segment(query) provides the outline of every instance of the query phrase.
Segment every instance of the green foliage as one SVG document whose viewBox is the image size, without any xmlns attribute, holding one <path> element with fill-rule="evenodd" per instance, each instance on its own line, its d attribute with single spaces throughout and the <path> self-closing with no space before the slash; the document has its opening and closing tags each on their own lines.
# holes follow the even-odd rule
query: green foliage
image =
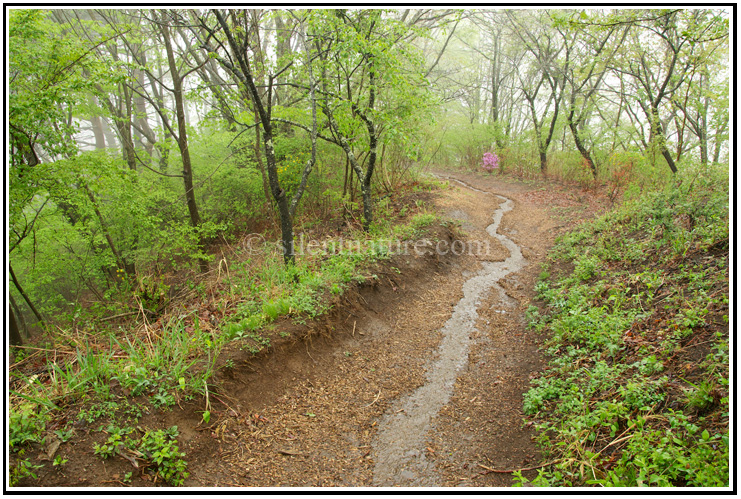
<svg viewBox="0 0 741 499">
<path fill-rule="evenodd" d="M 222 343 L 213 341 L 210 334 L 206 333 L 199 327 L 197 317 L 193 317 L 193 332 L 191 333 L 182 320 L 174 320 L 163 329 L 161 341 L 152 345 L 138 338 L 133 339 L 127 338 L 126 343 L 118 343 L 119 348 L 125 351 L 128 357 L 115 378 L 134 395 L 146 394 L 152 396 L 152 401 L 159 406 L 170 406 L 174 404 L 173 392 L 179 389 L 198 394 L 203 391 L 204 381 L 212 375 Z M 206 358 L 199 358 L 196 354 L 201 354 L 207 352 Z"/>
<path fill-rule="evenodd" d="M 18 451 L 17 459 L 14 465 L 10 467 L 9 482 L 10 487 L 14 487 L 18 485 L 19 481 L 25 478 L 31 478 L 36 479 L 38 478 L 34 470 L 42 468 L 42 465 L 33 465 L 29 459 L 25 458 L 25 450 Z"/>
<path fill-rule="evenodd" d="M 161 205 L 176 200 L 178 194 L 164 190 L 155 184 L 154 188 L 134 172 L 122 168 L 122 161 L 105 151 L 86 152 L 71 159 L 44 164 L 34 169 L 42 200 L 21 210 L 14 231 L 22 234 L 27 220 L 39 211 L 33 229 L 33 236 L 19 241 L 14 253 L 16 272 L 24 282 L 27 293 L 46 310 L 53 311 L 66 308 L 71 304 L 65 296 L 79 296 L 85 287 L 91 289 L 111 302 L 118 301 L 122 307 L 133 304 L 136 298 L 143 299 L 147 307 L 157 309 L 165 298 L 167 288 L 160 277 L 155 277 L 145 269 L 182 265 L 178 261 L 191 262 L 202 255 L 196 249 L 201 232 L 219 227 L 206 223 L 197 233 L 189 226 L 183 214 L 161 209 Z M 141 272 L 135 276 L 125 275 L 122 268 L 134 263 Z"/>
<path fill-rule="evenodd" d="M 186 455 L 180 452 L 176 442 L 178 431 L 176 426 L 163 430 L 147 430 L 140 439 L 136 439 L 129 436 L 134 431 L 130 428 L 121 428 L 113 426 L 109 426 L 106 431 L 109 435 L 103 444 L 94 443 L 94 453 L 103 459 L 107 459 L 119 452 L 125 452 L 125 449 L 129 449 L 145 459 L 144 467 L 153 469 L 156 474 L 167 483 L 174 486 L 182 485 L 184 480 L 189 476 L 187 470 L 187 462 L 182 459 Z"/>
<path fill-rule="evenodd" d="M 111 425 L 109 425 L 105 432 L 109 435 L 103 444 L 95 443 L 93 446 L 94 454 L 101 456 L 101 458 L 106 459 L 110 458 L 118 452 L 120 446 L 124 445 L 124 437 L 132 432 L 133 428 L 122 428 Z"/>
<path fill-rule="evenodd" d="M 445 141 L 441 144 L 429 144 L 436 149 L 431 159 L 434 164 L 444 167 L 451 165 L 459 165 L 465 169 L 480 170 L 482 154 L 493 151 L 496 134 L 496 127 L 484 124 L 472 123 L 462 117 L 455 117 L 451 119 L 440 119 L 434 132 L 445 134 Z M 497 150 L 497 154 L 502 158 L 501 169 L 513 169 L 521 164 L 520 160 L 510 148 L 503 151 Z"/>
<path fill-rule="evenodd" d="M 166 430 L 147 431 L 141 439 L 136 447 L 150 457 L 153 466 L 159 476 L 169 484 L 175 486 L 182 485 L 184 480 L 190 475 L 186 470 L 187 466 L 187 462 L 182 459 L 186 455 L 180 452 L 176 442 L 176 438 L 178 434 L 177 427 L 174 426 Z"/>
<path fill-rule="evenodd" d="M 668 487 L 680 482 L 689 486 L 714 487 L 728 487 L 728 436 L 717 434 L 711 437 L 706 429 L 698 436 L 697 427 L 686 422 L 681 416 L 675 418 L 674 427 L 667 433 L 655 431 L 640 431 L 631 439 L 616 466 L 607 472 L 605 478 L 596 478 L 588 482 L 605 486 L 653 486 Z"/>
<path fill-rule="evenodd" d="M 167 391 L 167 389 L 160 387 L 156 393 L 150 399 L 153 406 L 159 408 L 167 408 L 176 405 L 176 400 L 173 394 Z"/>
<path fill-rule="evenodd" d="M 205 125 L 191 134 L 189 144 L 193 165 L 194 181 L 204 183 L 196 192 L 203 219 L 220 225 L 220 231 L 229 234 L 238 235 L 256 221 L 261 219 L 264 215 L 266 201 L 263 191 L 262 180 L 254 154 L 254 134 L 238 134 L 222 130 L 218 127 Z"/>
<path fill-rule="evenodd" d="M 76 105 L 85 90 L 92 90 L 96 84 L 107 80 L 116 74 L 115 66 L 103 69 L 103 65 L 90 56 L 88 43 L 48 18 L 48 11 L 12 9 L 8 11 L 9 33 L 9 75 L 12 82 L 9 95 L 9 115 L 11 135 L 11 162 L 14 167 L 21 168 L 21 164 L 34 164 L 28 158 L 31 145 L 37 145 L 52 154 L 75 154 L 76 145 L 72 138 L 75 128 L 67 119 L 66 110 Z M 83 76 L 83 67 L 88 73 Z"/>
<path fill-rule="evenodd" d="M 727 190 L 723 173 L 705 168 L 683 172 L 664 189 L 647 194 L 559 239 L 551 258 L 575 260 L 573 273 L 537 282 L 536 292 L 548 304 L 544 314 L 531 313 L 531 325 L 549 336 L 545 342 L 551 370 L 533 380 L 531 389 L 524 395 L 523 408 L 539 432 L 536 438 L 546 455 L 558 457 L 555 466 L 541 469 L 532 486 L 600 485 L 605 486 L 728 486 L 727 381 L 728 377 L 727 336 L 718 331 L 713 341 L 713 352 L 693 369 L 703 369 L 697 384 L 680 377 L 685 385 L 678 394 L 676 386 L 677 372 L 687 367 L 674 361 L 682 340 L 708 327 L 705 317 L 724 308 L 729 285 L 724 263 L 707 252 L 726 242 L 728 217 Z M 680 252 L 672 242 L 680 231 L 688 237 Z M 707 419 L 693 417 L 692 413 L 708 415 Z M 520 475 L 517 479 L 523 484 L 528 481 Z"/>
<path fill-rule="evenodd" d="M 333 55 L 316 58 L 314 74 L 323 76 L 325 88 L 350 87 L 332 94 L 326 103 L 330 105 L 340 133 L 359 151 L 368 151 L 371 139 L 367 120 L 372 121 L 375 127 L 374 139 L 379 141 L 379 147 L 386 147 L 392 150 L 400 162 L 418 159 L 421 149 L 418 140 L 425 136 L 419 131 L 423 124 L 430 121 L 433 100 L 423 73 L 425 64 L 421 50 L 414 44 L 400 42 L 407 36 L 425 37 L 429 34 L 397 19 L 390 12 L 376 9 L 338 10 L 316 10 L 307 13 L 307 22 L 310 33 L 331 33 L 331 38 L 324 38 L 327 47 L 318 47 L 320 53 L 330 50 Z M 364 71 L 355 71 L 348 79 L 346 67 L 363 67 Z"/>
<path fill-rule="evenodd" d="M 711 406 L 714 402 L 713 392 L 715 391 L 716 387 L 714 381 L 710 380 L 703 380 L 697 385 L 687 382 L 693 387 L 687 393 L 687 402 L 688 406 L 703 410 Z"/>
<path fill-rule="evenodd" d="M 34 404 L 28 403 L 22 403 L 11 407 L 9 421 L 9 443 L 11 450 L 25 445 L 30 442 L 36 442 L 40 441 L 42 432 L 45 430 L 47 418 L 45 413 L 37 408 Z"/>
<path fill-rule="evenodd" d="M 91 423 L 100 418 L 104 417 L 113 419 L 115 417 L 119 409 L 118 403 L 114 401 L 106 401 L 94 404 L 89 407 L 89 408 L 81 410 L 77 415 L 78 419 Z"/>
<path fill-rule="evenodd" d="M 234 266 L 231 271 L 230 284 L 232 290 L 240 295 L 242 300 L 224 322 L 217 343 L 234 340 L 242 342 L 243 347 L 255 353 L 270 344 L 261 329 L 284 315 L 292 316 L 296 322 L 315 317 L 327 311 L 332 304 L 327 295 L 340 295 L 353 280 L 360 282 L 368 278 L 366 269 L 371 263 L 388 257 L 395 250 L 390 243 L 398 239 L 422 237 L 427 229 L 438 220 L 435 215 L 422 211 L 410 218 L 407 224 L 402 225 L 378 224 L 371 233 L 351 233 L 352 239 L 328 240 L 314 246 L 306 246 L 306 257 L 291 265 L 284 265 L 280 258 L 269 252 L 269 246 L 249 249 L 253 255 L 256 250 L 264 251 L 257 265 L 250 259 Z"/>
<path fill-rule="evenodd" d="M 424 232 L 424 230 L 434 223 L 439 221 L 439 219 L 433 212 L 420 212 L 411 217 L 408 223 L 404 225 L 398 225 L 393 228 L 393 234 L 398 238 L 402 240 L 412 240 L 421 236 Z"/>
</svg>

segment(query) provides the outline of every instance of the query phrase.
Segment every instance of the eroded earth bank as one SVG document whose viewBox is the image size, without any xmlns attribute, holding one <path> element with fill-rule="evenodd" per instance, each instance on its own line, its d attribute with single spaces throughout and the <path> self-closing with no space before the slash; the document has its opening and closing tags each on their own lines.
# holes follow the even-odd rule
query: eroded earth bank
<svg viewBox="0 0 741 499">
<path fill-rule="evenodd" d="M 180 449 L 186 453 L 190 475 L 183 485 L 200 487 L 457 486 L 491 487 L 512 485 L 512 474 L 497 472 L 534 467 L 538 457 L 530 429 L 522 425 L 522 394 L 527 390 L 530 377 L 542 367 L 538 335 L 526 328 L 525 315 L 544 258 L 555 237 L 581 218 L 590 217 L 602 204 L 587 191 L 536 183 L 527 184 L 498 177 L 437 172 L 450 186 L 435 193 L 431 202 L 438 213 L 455 223 L 439 226 L 436 234 L 442 245 L 421 244 L 418 251 L 395 256 L 374 271 L 377 277 L 354 291 L 322 321 L 307 326 L 311 333 L 305 340 L 284 345 L 257 360 L 236 354 L 230 360 L 233 368 L 221 370 L 217 417 L 203 425 L 197 403 L 147 417 L 146 424 L 165 427 L 178 424 Z M 102 463 L 92 456 L 87 466 L 48 485 L 123 485 L 118 479 L 132 468 L 123 458 Z M 130 485 L 153 485 L 136 476 Z"/>
<path fill-rule="evenodd" d="M 433 204 L 442 215 L 460 222 L 463 245 L 448 234 L 448 255 L 428 248 L 423 257 L 414 253 L 391 261 L 377 284 L 360 289 L 353 308 L 336 317 L 334 331 L 318 335 L 313 341 L 255 367 L 256 371 L 246 378 L 237 374 L 228 384 L 236 399 L 238 416 L 222 423 L 218 445 L 192 470 L 191 485 L 252 486 L 509 486 L 512 475 L 490 471 L 529 468 L 538 460 L 530 429 L 522 425 L 522 393 L 527 390 L 530 376 L 541 367 L 537 335 L 526 328 L 525 314 L 544 256 L 558 233 L 582 216 L 589 216 L 599 205 L 588 193 L 483 177 L 440 172 L 438 177 L 449 179 L 450 188 L 439 192 Z"/>
</svg>

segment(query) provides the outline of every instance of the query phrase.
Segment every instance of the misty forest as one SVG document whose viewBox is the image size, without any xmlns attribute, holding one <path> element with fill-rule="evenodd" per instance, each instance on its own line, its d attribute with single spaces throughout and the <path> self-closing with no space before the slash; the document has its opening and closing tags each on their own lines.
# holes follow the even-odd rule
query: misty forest
<svg viewBox="0 0 741 499">
<path fill-rule="evenodd" d="M 728 371 L 729 123 L 730 11 L 697 9 L 462 10 L 400 9 L 257 10 L 253 9 L 6 9 L 7 315 L 9 478 L 10 486 L 454 486 L 728 486 Z M 512 462 L 480 457 L 500 439 L 491 430 L 495 409 L 482 410 L 478 451 L 461 454 L 442 452 L 464 430 L 444 431 L 446 410 L 433 409 L 417 456 L 397 458 L 382 416 L 390 419 L 400 398 L 436 375 L 423 361 L 434 352 L 379 350 L 382 336 L 421 348 L 434 340 L 464 292 L 456 282 L 507 256 L 505 234 L 525 255 L 517 286 L 500 288 L 519 302 L 506 315 L 508 338 L 532 338 L 534 353 L 511 371 L 524 373 L 512 397 L 524 461 Z M 389 319 L 388 333 L 372 333 L 370 316 L 404 318 L 417 299 L 442 274 L 451 298 L 440 287 L 425 317 L 448 313 L 423 341 Z M 479 230 L 504 252 L 492 258 L 419 255 L 441 241 L 472 241 Z M 468 392 L 457 426 L 477 421 L 477 407 L 494 392 L 470 388 L 460 372 L 446 407 Z M 496 235 L 475 217 L 493 212 L 507 196 L 515 205 Z M 362 401 L 332 416 L 300 398 L 335 393 L 326 407 L 344 407 L 365 384 Z M 264 374 L 302 355 L 308 375 Z M 345 362 L 371 362 L 382 364 L 341 370 L 345 385 L 322 384 Z M 398 376 L 382 361 L 398 353 L 410 361 Z M 342 454 L 332 439 L 358 431 Z M 400 255 L 398 241 L 412 241 L 417 257 Z M 491 356 L 496 348 L 474 341 L 470 348 Z M 296 398 L 295 420 L 289 418 L 289 395 Z M 345 420 L 342 430 L 329 426 L 330 420 Z M 464 354 L 469 371 L 477 354 Z"/>
</svg>

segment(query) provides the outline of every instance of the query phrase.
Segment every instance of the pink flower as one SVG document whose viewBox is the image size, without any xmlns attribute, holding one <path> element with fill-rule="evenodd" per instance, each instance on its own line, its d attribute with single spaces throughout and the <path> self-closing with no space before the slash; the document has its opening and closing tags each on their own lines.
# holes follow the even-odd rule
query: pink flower
<svg viewBox="0 0 741 499">
<path fill-rule="evenodd" d="M 482 161 L 482 168 L 488 172 L 491 172 L 497 169 L 499 165 L 499 159 L 495 152 L 493 153 L 488 152 L 483 154 Z"/>
</svg>

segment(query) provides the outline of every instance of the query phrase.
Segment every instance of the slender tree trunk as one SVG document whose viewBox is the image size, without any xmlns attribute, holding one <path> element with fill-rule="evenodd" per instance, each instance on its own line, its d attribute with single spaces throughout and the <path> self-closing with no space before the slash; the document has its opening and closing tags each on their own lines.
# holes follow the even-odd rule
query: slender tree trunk
<svg viewBox="0 0 741 499">
<path fill-rule="evenodd" d="M 661 151 L 663 156 L 667 162 L 672 172 L 672 173 L 676 174 L 678 171 L 676 164 L 669 150 L 664 146 Z"/>
<path fill-rule="evenodd" d="M 12 311 L 15 313 L 18 324 L 20 330 L 26 338 L 30 338 L 30 333 L 28 328 L 24 317 L 22 312 L 18 306 L 12 294 L 13 293 L 8 292 L 9 300 Z"/>
<path fill-rule="evenodd" d="M 686 114 L 684 120 L 680 120 L 679 116 L 675 115 L 674 119 L 677 132 L 677 140 L 676 153 L 677 161 L 681 161 L 680 160 L 684 151 L 684 134 L 686 126 Z"/>
<path fill-rule="evenodd" d="M 369 151 L 368 164 L 364 177 L 358 170 L 358 177 L 361 182 L 361 191 L 363 198 L 364 216 L 363 227 L 366 232 L 370 231 L 370 226 L 373 221 L 372 194 L 371 181 L 375 168 L 377 157 L 377 150 L 379 135 L 372 116 L 375 107 L 376 89 L 376 74 L 373 56 L 368 55 L 369 81 L 369 94 L 368 109 L 371 111 L 363 117 L 368 132 L 369 140 Z"/>
<path fill-rule="evenodd" d="M 541 148 L 539 151 L 540 165 L 541 172 L 544 176 L 547 172 L 547 152 Z"/>
<path fill-rule="evenodd" d="M 285 264 L 291 264 L 295 263 L 294 239 L 292 220 L 287 193 L 280 187 L 277 172 L 277 164 L 273 144 L 272 129 L 268 121 L 267 127 L 263 124 L 266 159 L 268 166 L 268 175 L 271 189 L 274 198 L 277 203 L 281 227 L 281 239 Z"/>
<path fill-rule="evenodd" d="M 106 147 L 105 135 L 102 122 L 101 116 L 97 114 L 93 114 L 90 118 L 95 141 L 95 149 L 105 149 Z M 97 98 L 94 96 L 90 96 L 89 100 L 91 105 L 94 109 L 98 107 Z"/>
<path fill-rule="evenodd" d="M 9 313 L 10 317 L 9 326 L 9 344 L 12 346 L 18 346 L 23 344 L 23 342 L 16 319 L 15 313 L 12 307 L 9 306 Z"/>
<path fill-rule="evenodd" d="M 573 119 L 573 110 L 568 118 L 568 124 L 574 139 L 576 147 L 586 162 L 595 180 L 597 179 L 597 169 L 589 151 L 585 146 L 579 135 L 577 125 Z"/>
<path fill-rule="evenodd" d="M 666 141 L 661 122 L 659 118 L 658 108 L 656 104 L 652 103 L 649 113 L 649 117 L 651 121 L 650 126 L 650 131 L 649 144 L 653 144 L 658 146 L 659 151 L 665 159 L 672 173 L 676 174 L 678 171 L 676 164 L 670 152 L 666 146 Z"/>
<path fill-rule="evenodd" d="M 375 161 L 377 142 L 377 138 L 374 133 L 370 138 L 371 142 L 370 147 L 371 150 L 368 169 L 364 173 L 362 166 L 358 162 L 347 139 L 340 133 L 340 129 L 332 111 L 325 101 L 324 106 L 324 112 L 328 119 L 331 127 L 339 139 L 339 144 L 345 152 L 347 158 L 358 179 L 360 186 L 363 205 L 363 227 L 365 231 L 369 230 L 371 224 L 373 220 L 372 202 L 371 181 Z M 367 121 L 370 130 L 376 130 L 372 125 L 372 121 Z"/>
<path fill-rule="evenodd" d="M 8 265 L 11 278 L 16 288 L 23 298 L 31 310 L 38 320 L 42 327 L 42 329 L 46 327 L 45 323 L 41 315 L 32 302 L 21 286 L 12 268 L 12 266 L 9 261 Z"/>
<path fill-rule="evenodd" d="M 123 86 L 123 108 L 119 113 L 117 123 L 121 139 L 124 157 L 128 165 L 131 170 L 136 170 L 136 154 L 133 139 L 132 127 L 131 123 L 132 119 L 132 97 L 127 87 Z"/>
<path fill-rule="evenodd" d="M 191 224 L 194 229 L 198 228 L 201 222 L 196 200 L 193 182 L 192 166 L 188 142 L 185 107 L 183 97 L 182 78 L 179 74 L 170 36 L 169 27 L 163 24 L 161 27 L 171 76 L 175 103 L 178 132 L 176 139 L 181 155 L 183 171 L 182 170 L 187 205 L 190 217 Z M 200 271 L 204 273 L 208 271 L 208 262 L 203 258 L 198 259 Z M 199 235 L 199 246 L 203 247 L 203 240 Z"/>
<path fill-rule="evenodd" d="M 355 186 L 354 179 L 355 173 L 350 161 L 349 156 L 346 155 L 346 160 L 348 165 L 350 165 L 349 178 L 348 183 L 348 187 L 350 194 L 350 202 L 353 203 L 355 198 Z"/>
<path fill-rule="evenodd" d="M 105 98 L 104 101 L 113 119 L 114 125 L 119 137 L 121 145 L 121 153 L 130 170 L 136 170 L 136 158 L 133 146 L 133 142 L 131 130 L 131 116 L 121 109 L 116 107 L 109 98 Z M 124 89 L 122 99 L 128 99 L 128 93 Z"/>
<path fill-rule="evenodd" d="M 135 94 L 133 98 L 133 106 L 135 114 L 133 120 L 136 126 L 137 131 L 144 137 L 144 147 L 150 163 L 154 151 L 154 147 L 157 141 L 156 136 L 154 132 L 149 125 L 148 116 L 145 98 L 139 94 Z M 145 84 L 144 73 L 140 70 L 135 70 L 134 75 L 135 81 L 143 88 Z M 138 45 L 137 50 L 142 61 L 142 65 L 147 66 L 146 53 L 141 50 L 141 45 Z"/>
<path fill-rule="evenodd" d="M 121 140 L 123 158 L 131 170 L 136 170 L 136 156 L 133 145 L 132 131 L 130 122 L 123 117 L 116 117 L 116 124 Z"/>
<path fill-rule="evenodd" d="M 123 158 L 130 170 L 136 170 L 136 155 L 134 149 L 131 126 L 132 114 L 132 96 L 129 88 L 124 84 L 118 87 L 120 100 L 115 102 L 108 96 L 103 97 L 103 103 L 108 110 L 113 120 L 113 125 L 118 133 L 121 144 L 121 150 Z M 120 61 L 117 45 L 114 43 L 109 43 L 107 47 L 115 61 Z M 98 90 L 102 93 L 104 89 L 99 85 L 97 85 Z"/>
<path fill-rule="evenodd" d="M 163 173 L 167 173 L 168 169 L 169 158 L 171 139 L 167 133 L 163 139 L 155 144 L 155 147 L 158 152 L 159 157 L 158 164 L 159 170 Z"/>
<path fill-rule="evenodd" d="M 342 196 L 343 198 L 346 196 L 348 187 L 348 181 L 351 175 L 352 175 L 352 171 L 350 168 L 349 163 L 349 159 L 346 157 L 344 176 L 343 188 L 343 192 Z"/>
<path fill-rule="evenodd" d="M 197 227 L 200 223 L 200 217 L 196 201 L 193 181 L 192 164 L 189 149 L 183 97 L 180 82 L 175 85 L 175 99 L 176 105 L 177 121 L 179 136 L 177 141 L 182 160 L 184 184 L 187 204 L 192 226 Z"/>
<path fill-rule="evenodd" d="M 727 125 L 725 121 L 716 131 L 715 136 L 715 144 L 713 156 L 713 163 L 719 163 L 722 146 L 723 142 L 722 138 Z"/>
<path fill-rule="evenodd" d="M 233 56 L 238 63 L 239 69 L 232 67 L 228 61 L 220 60 L 240 82 L 245 85 L 252 99 L 259 116 L 262 127 L 266 162 L 270 190 L 278 206 L 281 228 L 281 238 L 283 249 L 284 262 L 292 265 L 295 261 L 292 220 L 287 193 L 281 188 L 277 172 L 277 167 L 273 142 L 273 129 L 271 121 L 272 95 L 272 76 L 269 82 L 266 102 L 264 106 L 255 85 L 254 78 L 249 61 L 245 56 L 245 50 L 237 42 L 223 14 L 215 8 L 213 11 L 226 37 Z"/>
<path fill-rule="evenodd" d="M 702 164 L 707 166 L 709 157 L 708 152 L 708 142 L 706 133 L 704 130 L 700 130 L 699 134 L 700 158 Z"/>
<path fill-rule="evenodd" d="M 260 143 L 261 134 L 260 133 L 260 126 L 255 126 L 255 140 L 254 151 L 262 179 L 263 191 L 269 208 L 272 204 L 273 198 L 270 193 L 270 187 L 269 182 L 263 161 Z M 255 106 L 254 113 L 256 122 L 259 122 L 259 115 Z"/>
<path fill-rule="evenodd" d="M 91 113 L 90 120 L 95 142 L 95 149 L 105 149 L 106 145 L 105 138 L 101 116 L 95 111 L 100 108 L 98 98 L 93 94 L 88 94 L 88 104 L 90 105 Z M 90 73 L 87 68 L 83 68 L 83 75 L 86 79 L 90 77 Z"/>
<path fill-rule="evenodd" d="M 102 230 L 110 249 L 116 260 L 117 264 L 120 269 L 125 270 L 128 275 L 135 275 L 135 268 L 133 264 L 129 264 L 123 259 L 116 246 L 110 234 L 110 231 L 106 222 L 99 209 L 97 202 L 93 193 L 85 183 L 82 183 L 83 187 L 85 190 L 100 224 Z"/>
</svg>

